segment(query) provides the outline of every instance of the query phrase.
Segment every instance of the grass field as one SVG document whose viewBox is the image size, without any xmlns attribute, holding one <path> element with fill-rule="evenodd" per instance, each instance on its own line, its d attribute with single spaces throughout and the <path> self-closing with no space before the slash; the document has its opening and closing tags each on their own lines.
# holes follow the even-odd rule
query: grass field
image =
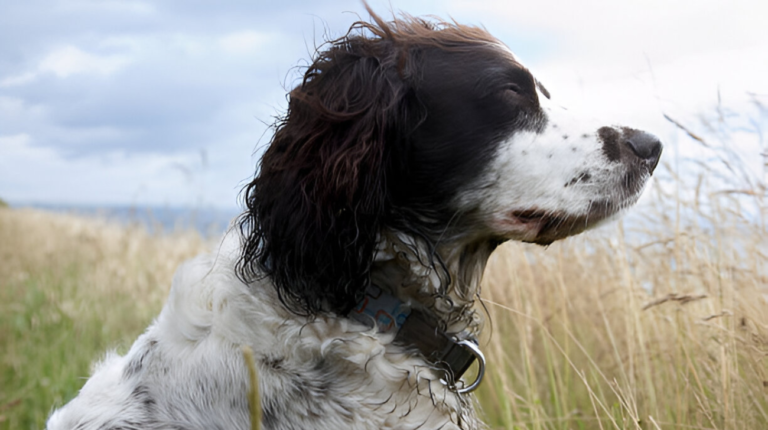
<svg viewBox="0 0 768 430">
<path fill-rule="evenodd" d="M 491 427 L 502 429 L 768 429 L 768 245 L 764 191 L 703 192 L 703 187 L 686 194 L 680 183 L 671 187 L 655 186 L 639 217 L 545 247 L 508 243 L 493 256 L 484 280 L 483 295 L 490 318 L 482 345 L 491 367 L 477 398 Z M 151 235 L 138 226 L 121 227 L 92 220 L 0 207 L 0 429 L 41 429 L 49 410 L 73 397 L 89 373 L 89 364 L 110 347 L 123 352 L 159 311 L 178 263 L 206 249 L 207 245 L 194 231 Z"/>
<path fill-rule="evenodd" d="M 0 208 L 0 429 L 41 429 L 53 405 L 60 405 L 75 395 L 88 375 L 91 362 L 101 357 L 108 347 L 124 352 L 159 311 L 169 288 L 171 278 L 178 263 L 207 249 L 198 235 L 191 233 L 150 236 L 141 227 L 121 227 L 86 219 L 35 211 Z"/>
</svg>

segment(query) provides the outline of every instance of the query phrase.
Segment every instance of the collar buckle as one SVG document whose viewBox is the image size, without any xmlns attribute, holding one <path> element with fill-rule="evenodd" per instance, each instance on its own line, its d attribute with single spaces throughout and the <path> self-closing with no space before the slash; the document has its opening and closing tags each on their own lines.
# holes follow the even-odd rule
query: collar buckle
<svg viewBox="0 0 768 430">
<path fill-rule="evenodd" d="M 461 394 L 469 393 L 477 389 L 482 381 L 485 374 L 486 364 L 485 357 L 475 341 L 465 339 L 456 342 L 456 345 L 463 348 L 472 354 L 475 358 L 471 361 L 477 360 L 478 364 L 478 371 L 475 380 L 470 384 L 461 388 L 456 387 L 455 382 L 449 386 L 458 393 Z"/>
</svg>

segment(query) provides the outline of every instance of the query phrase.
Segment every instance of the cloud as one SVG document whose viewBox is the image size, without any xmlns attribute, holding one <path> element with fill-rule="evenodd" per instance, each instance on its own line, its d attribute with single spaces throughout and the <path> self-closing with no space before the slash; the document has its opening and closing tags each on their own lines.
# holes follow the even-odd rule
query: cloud
<svg viewBox="0 0 768 430">
<path fill-rule="evenodd" d="M 537 32 L 545 32 L 555 35 L 563 48 L 561 54 L 571 57 L 617 56 L 634 55 L 637 50 L 651 52 L 661 55 L 660 61 L 670 60 L 682 53 L 716 51 L 753 44 L 765 43 L 768 37 L 763 28 L 764 17 L 768 11 L 768 4 L 758 0 L 682 0 L 678 1 L 654 0 L 629 0 L 618 2 L 599 0 L 585 0 L 566 2 L 555 0 L 543 0 L 527 3 L 524 8 L 519 4 L 502 0 L 491 0 L 480 2 L 457 0 L 451 4 L 454 9 L 467 16 L 481 16 L 490 27 L 504 26 L 530 28 Z"/>
<path fill-rule="evenodd" d="M 64 2 L 60 3 L 60 7 L 65 10 L 74 11 L 90 11 L 97 10 L 103 13 L 135 14 L 142 15 L 151 15 L 157 12 L 155 5 L 146 2 L 130 0 L 69 0 Z"/>
<path fill-rule="evenodd" d="M 130 61 L 127 57 L 118 55 L 100 56 L 87 53 L 73 46 L 67 46 L 56 50 L 45 57 L 38 68 L 42 72 L 51 72 L 60 78 L 64 78 L 79 73 L 88 74 L 109 75 L 126 66 Z"/>
<path fill-rule="evenodd" d="M 219 39 L 219 44 L 224 51 L 228 53 L 239 55 L 255 54 L 269 42 L 271 38 L 267 35 L 254 31 L 244 31 L 240 32 L 228 34 Z"/>
<path fill-rule="evenodd" d="M 63 156 L 54 148 L 36 145 L 32 136 L 26 134 L 0 135 L 0 196 L 14 203 L 46 203 L 70 205 L 113 205 L 128 204 L 151 205 L 171 205 L 235 207 L 236 184 L 242 177 L 225 174 L 233 169 L 230 163 L 221 165 L 218 156 L 203 164 L 200 152 L 192 152 L 173 154 L 132 154 L 124 152 L 112 152 L 108 154 L 89 155 L 73 158 Z M 245 164 L 253 165 L 249 157 L 241 157 Z M 242 166 L 237 165 L 235 170 L 242 171 Z"/>
<path fill-rule="evenodd" d="M 12 86 L 23 85 L 34 81 L 38 74 L 39 73 L 33 72 L 26 72 L 16 76 L 11 76 L 0 80 L 0 87 L 8 87 Z"/>
<path fill-rule="evenodd" d="M 169 153 L 220 145 L 222 133 L 241 130 L 246 122 L 258 123 L 257 118 L 269 118 L 262 104 L 271 101 L 276 105 L 281 101 L 281 75 L 263 67 L 281 56 L 257 51 L 270 38 L 252 29 L 208 37 L 189 33 L 151 34 L 133 37 L 109 37 L 93 45 L 90 50 L 105 55 L 93 55 L 83 49 L 70 46 L 45 54 L 35 70 L 5 79 L 3 87 L 6 98 L 17 100 L 17 109 L 33 105 L 40 107 L 41 114 L 26 118 L 16 115 L 16 121 L 0 121 L 0 133 L 24 132 L 34 136 L 37 145 L 52 145 L 68 157 L 115 151 Z M 237 113 L 241 120 L 236 124 L 220 114 L 232 106 L 245 107 L 252 110 Z"/>
<path fill-rule="evenodd" d="M 28 71 L 16 76 L 11 76 L 0 80 L 0 87 L 7 87 L 31 84 L 41 75 L 45 73 L 51 73 L 60 78 L 67 78 L 76 74 L 92 74 L 104 77 L 112 74 L 123 68 L 130 63 L 131 59 L 123 55 L 114 55 L 100 56 L 88 53 L 74 46 L 67 46 L 57 49 L 45 56 L 34 71 Z"/>
</svg>

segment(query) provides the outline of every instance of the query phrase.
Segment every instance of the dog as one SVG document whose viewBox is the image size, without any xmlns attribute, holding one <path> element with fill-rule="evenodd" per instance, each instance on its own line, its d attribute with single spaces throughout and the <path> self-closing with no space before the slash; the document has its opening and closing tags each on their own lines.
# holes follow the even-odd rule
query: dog
<svg viewBox="0 0 768 430">
<path fill-rule="evenodd" d="M 474 409 L 472 391 L 481 381 L 485 361 L 476 340 L 484 319 L 475 309 L 486 260 L 500 243 L 510 240 L 546 245 L 597 225 L 635 203 L 659 161 L 663 144 L 652 134 L 627 127 L 588 123 L 551 104 L 549 93 L 505 45 L 481 28 L 403 15 L 387 23 L 368 8 L 371 20 L 354 24 L 347 34 L 320 47 L 290 96 L 287 113 L 278 120 L 255 177 L 243 190 L 246 210 L 226 234 L 217 252 L 188 261 L 178 270 L 162 313 L 124 356 L 111 353 L 99 364 L 76 398 L 49 416 L 49 430 L 74 429 L 250 429 L 247 368 L 240 347 L 249 345 L 256 357 L 264 429 L 484 429 Z M 461 374 L 475 361 L 479 367 L 477 380 L 465 381 Z"/>
</svg>

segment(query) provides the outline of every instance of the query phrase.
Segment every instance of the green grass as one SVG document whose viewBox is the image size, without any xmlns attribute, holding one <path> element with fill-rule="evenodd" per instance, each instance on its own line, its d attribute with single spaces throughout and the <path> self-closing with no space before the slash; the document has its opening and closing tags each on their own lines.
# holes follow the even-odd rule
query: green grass
<svg viewBox="0 0 768 430">
<path fill-rule="evenodd" d="M 75 396 L 89 374 L 91 364 L 111 348 L 124 352 L 158 312 L 168 288 L 172 271 L 167 268 L 202 250 L 202 240 L 189 232 L 183 239 L 153 238 L 137 228 L 119 228 L 96 222 L 35 212 L 0 209 L 0 358 L 0 429 L 41 429 L 52 408 L 63 404 Z M 172 249 L 175 241 L 183 247 L 181 251 Z"/>
<path fill-rule="evenodd" d="M 144 311 L 137 309 L 128 295 L 118 293 L 110 297 L 109 315 L 95 310 L 102 305 L 97 297 L 78 290 L 78 282 L 87 268 L 72 265 L 59 272 L 44 271 L 13 282 L 0 281 L 0 298 L 2 302 L 0 316 L 0 343 L 5 350 L 0 368 L 0 383 L 4 388 L 0 400 L 4 409 L 0 429 L 41 429 L 52 406 L 61 405 L 77 393 L 89 372 L 90 363 L 108 348 L 120 345 L 128 345 L 150 320 Z"/>
</svg>

